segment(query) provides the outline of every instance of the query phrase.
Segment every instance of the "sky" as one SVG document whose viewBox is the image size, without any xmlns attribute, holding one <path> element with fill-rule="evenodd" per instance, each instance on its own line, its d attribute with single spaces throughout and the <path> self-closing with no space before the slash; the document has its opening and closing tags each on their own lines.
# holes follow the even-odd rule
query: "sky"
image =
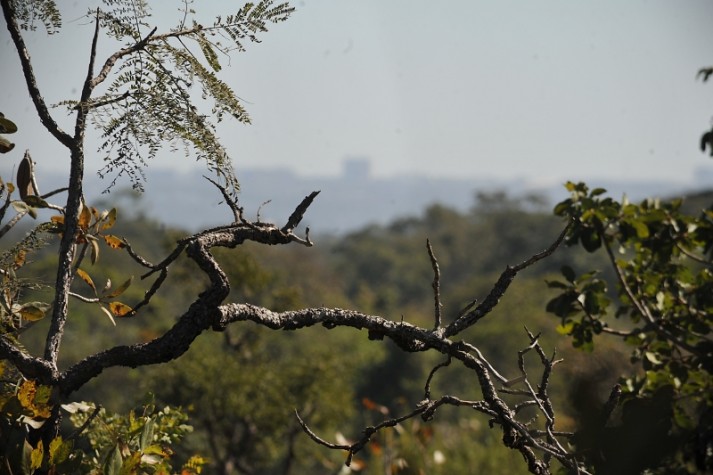
<svg viewBox="0 0 713 475">
<path fill-rule="evenodd" d="M 713 84 L 695 79 L 698 68 L 713 65 L 713 1 L 626 0 L 574 1 L 568 0 L 491 1 L 455 0 L 434 3 L 417 0 L 303 0 L 293 3 L 297 10 L 287 22 L 271 26 L 261 42 L 225 61 L 220 76 L 242 99 L 254 123 L 248 126 L 232 122 L 218 129 L 237 169 L 289 167 L 302 175 L 339 175 L 345 158 L 368 158 L 375 178 L 407 174 L 470 179 L 521 179 L 533 184 L 618 178 L 691 182 L 713 162 L 697 148 L 700 136 L 710 126 L 713 113 Z M 48 38 L 42 31 L 26 38 L 45 98 L 51 103 L 79 96 L 93 27 L 82 15 L 93 2 L 60 2 L 65 22 L 61 33 Z M 66 170 L 68 155 L 42 130 L 23 85 L 18 61 L 3 23 L 0 33 L 2 60 L 0 71 L 0 111 L 20 125 L 20 132 L 11 137 L 20 150 L 30 149 L 39 169 Z M 235 12 L 235 2 L 215 1 L 194 4 L 200 22 L 210 23 L 215 15 Z M 154 20 L 163 30 L 179 22 L 178 2 L 155 2 Z M 165 153 L 149 167 L 187 170 L 203 166 L 190 159 Z M 61 124 L 71 127 L 64 111 L 52 109 Z M 0 176 L 10 175 L 13 163 L 0 163 Z M 100 42 L 100 54 L 109 55 L 108 45 Z M 89 164 L 90 172 L 101 167 L 98 161 Z"/>
</svg>

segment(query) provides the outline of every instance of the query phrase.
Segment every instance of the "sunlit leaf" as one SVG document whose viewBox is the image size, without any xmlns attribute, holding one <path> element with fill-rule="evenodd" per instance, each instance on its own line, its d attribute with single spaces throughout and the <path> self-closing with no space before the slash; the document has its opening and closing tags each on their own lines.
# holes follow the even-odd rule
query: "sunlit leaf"
<svg viewBox="0 0 713 475">
<path fill-rule="evenodd" d="M 37 389 L 36 383 L 32 380 L 26 380 L 22 382 L 17 395 L 18 400 L 23 407 L 27 408 L 32 406 Z"/>
<path fill-rule="evenodd" d="M 575 326 L 574 322 L 567 322 L 569 323 L 564 323 L 559 325 L 555 328 L 557 332 L 558 333 L 562 335 L 570 335 Z"/>
<path fill-rule="evenodd" d="M 658 365 L 664 364 L 663 363 L 658 357 L 656 353 L 649 351 L 648 351 L 644 353 L 644 354 L 647 360 L 653 364 Z"/>
<path fill-rule="evenodd" d="M 88 412 L 96 407 L 92 404 L 81 401 L 77 401 L 70 403 L 61 405 L 62 409 L 63 409 L 69 413 L 72 414 L 79 412 Z"/>
<path fill-rule="evenodd" d="M 114 249 L 120 249 L 125 247 L 125 244 L 122 239 L 117 237 L 113 235 L 102 235 L 102 236 L 105 241 L 107 245 Z"/>
<path fill-rule="evenodd" d="M 17 213 L 28 213 L 30 210 L 30 208 L 25 202 L 21 201 L 14 201 L 10 203 Z"/>
<path fill-rule="evenodd" d="M 92 264 L 96 263 L 99 257 L 99 251 L 100 253 L 98 241 L 95 239 L 89 239 L 89 242 L 91 246 L 91 250 L 90 257 Z"/>
<path fill-rule="evenodd" d="M 19 314 L 23 317 L 22 318 L 28 321 L 38 321 L 46 316 L 46 312 L 50 309 L 50 305 L 46 303 L 40 302 L 30 302 L 22 305 L 19 310 Z"/>
<path fill-rule="evenodd" d="M 109 229 L 114 226 L 117 216 L 117 210 L 116 208 L 112 208 L 107 214 L 102 225 L 101 226 L 100 230 L 104 230 Z"/>
<path fill-rule="evenodd" d="M 105 307 L 100 305 L 100 309 L 107 315 L 114 326 L 116 326 L 116 322 L 114 318 L 114 315 Z"/>
<path fill-rule="evenodd" d="M 33 418 L 39 417 L 45 419 L 49 418 L 51 413 L 51 407 L 48 403 L 51 395 L 51 387 L 48 386 L 38 385 L 32 380 L 26 380 L 21 385 L 17 395 L 17 398 L 22 407 L 31 411 Z"/>
<path fill-rule="evenodd" d="M 94 291 L 96 295 L 96 288 L 94 283 L 88 273 L 83 270 L 78 268 L 76 271 L 78 276 L 94 290 Z"/>
<path fill-rule="evenodd" d="M 72 443 L 69 441 L 64 441 L 61 435 L 59 435 L 50 442 L 49 451 L 50 464 L 55 465 L 60 464 L 67 460 L 71 452 L 72 447 Z"/>
<path fill-rule="evenodd" d="M 83 206 L 81 211 L 79 215 L 78 225 L 83 231 L 87 231 L 91 220 L 91 212 L 88 206 Z"/>
<path fill-rule="evenodd" d="M 34 470 L 38 469 L 41 467 L 44 455 L 44 449 L 42 440 L 38 440 L 36 447 L 32 450 L 30 458 L 31 462 L 31 469 Z"/>
<path fill-rule="evenodd" d="M 18 268 L 22 267 L 25 264 L 27 252 L 24 250 L 20 249 L 15 255 L 14 262 L 15 267 Z"/>
<path fill-rule="evenodd" d="M 134 310 L 130 307 L 122 303 L 117 301 L 113 301 L 108 304 L 111 311 L 116 317 L 123 317 L 129 315 Z"/>
</svg>

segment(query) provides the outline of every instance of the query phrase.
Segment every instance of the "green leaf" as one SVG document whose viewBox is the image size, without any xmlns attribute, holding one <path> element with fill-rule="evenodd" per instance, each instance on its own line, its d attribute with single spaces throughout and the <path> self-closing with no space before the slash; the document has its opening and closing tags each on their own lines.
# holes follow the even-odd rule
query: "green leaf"
<svg viewBox="0 0 713 475">
<path fill-rule="evenodd" d="M 26 204 L 32 207 L 44 209 L 49 207 L 48 202 L 40 197 L 35 195 L 27 195 L 23 200 Z"/>
<path fill-rule="evenodd" d="M 578 308 L 574 303 L 578 295 L 574 292 L 566 292 L 549 301 L 546 306 L 546 310 L 551 313 L 553 313 L 558 316 L 564 318 L 574 314 L 578 312 Z"/>
<path fill-rule="evenodd" d="M 568 282 L 573 283 L 574 283 L 576 279 L 576 275 L 574 271 L 570 266 L 566 265 L 565 265 L 561 267 L 561 272 L 562 274 Z"/>
<path fill-rule="evenodd" d="M 650 234 L 648 226 L 643 222 L 639 220 L 631 219 L 626 219 L 625 223 L 629 225 L 635 230 L 636 234 L 639 239 L 643 239 L 648 238 Z"/>
<path fill-rule="evenodd" d="M 569 322 L 558 325 L 555 329 L 558 334 L 565 335 L 569 335 L 571 334 L 573 329 L 574 329 L 575 323 L 573 322 Z"/>
<path fill-rule="evenodd" d="M 564 283 L 559 281 L 547 280 L 546 281 L 548 288 L 552 288 L 565 290 L 570 288 L 570 285 Z"/>
<path fill-rule="evenodd" d="M 119 475 L 122 465 L 122 458 L 120 450 L 116 444 L 113 451 L 111 451 L 106 460 L 103 469 L 104 475 Z"/>
<path fill-rule="evenodd" d="M 11 134 L 17 132 L 17 128 L 16 124 L 3 116 L 0 116 L 0 133 Z"/>
<path fill-rule="evenodd" d="M 644 353 L 646 359 L 650 362 L 655 365 L 662 365 L 663 363 L 658 357 L 656 353 L 649 351 L 648 351 Z"/>
<path fill-rule="evenodd" d="M 71 441 L 64 441 L 61 435 L 59 435 L 50 442 L 49 451 L 50 463 L 54 465 L 60 464 L 67 460 L 71 452 L 72 446 Z"/>
<path fill-rule="evenodd" d="M 601 195 L 607 192 L 608 191 L 604 188 L 595 188 L 590 192 L 590 196 L 592 196 L 592 197 Z"/>
<path fill-rule="evenodd" d="M 599 234 L 596 230 L 591 228 L 586 228 L 583 232 L 581 236 L 581 240 L 582 244 L 586 251 L 591 252 L 589 253 L 596 251 L 601 245 L 601 239 Z"/>
<path fill-rule="evenodd" d="M 145 451 L 148 446 L 152 444 L 154 433 L 154 427 L 155 423 L 153 419 L 149 419 L 144 426 L 141 434 L 139 448 L 141 451 Z"/>
</svg>

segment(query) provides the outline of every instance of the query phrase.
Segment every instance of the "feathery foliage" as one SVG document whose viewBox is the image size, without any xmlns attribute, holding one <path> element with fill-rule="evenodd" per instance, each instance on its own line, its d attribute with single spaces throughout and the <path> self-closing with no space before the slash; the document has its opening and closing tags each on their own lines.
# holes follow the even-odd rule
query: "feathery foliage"
<svg viewBox="0 0 713 475">
<path fill-rule="evenodd" d="M 244 51 L 246 42 L 259 42 L 258 34 L 267 31 L 267 24 L 285 21 L 294 10 L 285 3 L 274 6 L 272 0 L 264 0 L 256 4 L 248 3 L 235 14 L 217 18 L 211 26 L 204 26 L 194 18 L 195 13 L 189 1 L 183 3 L 183 17 L 177 26 L 166 33 L 158 34 L 151 27 L 149 6 L 143 1 L 121 0 L 104 0 L 107 10 L 88 11 L 88 17 L 96 17 L 100 28 L 125 46 L 109 57 L 91 82 L 93 88 L 107 81 L 104 91 L 87 101 L 68 100 L 59 103 L 71 109 L 84 108 L 101 132 L 102 141 L 99 150 L 103 154 L 104 165 L 98 173 L 102 176 L 113 176 L 110 187 L 122 176 L 128 177 L 135 189 L 142 190 L 144 179 L 143 170 L 149 161 L 168 143 L 172 152 L 183 148 L 185 155 L 205 162 L 234 198 L 239 188 L 230 157 L 220 141 L 215 126 L 228 115 L 242 123 L 250 123 L 250 117 L 233 90 L 215 74 L 221 70 L 219 55 L 227 57 L 234 51 Z M 195 101 L 195 86 L 199 84 L 202 101 Z"/>
<path fill-rule="evenodd" d="M 36 22 L 41 22 L 49 35 L 59 31 L 62 25 L 61 15 L 54 0 L 15 0 L 13 4 L 16 11 L 18 23 L 23 30 L 36 31 Z"/>
</svg>

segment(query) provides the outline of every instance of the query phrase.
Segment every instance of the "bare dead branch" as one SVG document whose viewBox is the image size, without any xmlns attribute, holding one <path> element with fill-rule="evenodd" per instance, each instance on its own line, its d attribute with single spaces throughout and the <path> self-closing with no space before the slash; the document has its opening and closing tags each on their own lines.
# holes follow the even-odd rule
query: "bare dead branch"
<svg viewBox="0 0 713 475">
<path fill-rule="evenodd" d="M 70 296 L 82 302 L 87 303 L 97 303 L 101 300 L 97 297 L 86 297 L 76 293 L 70 291 L 69 296 Z"/>
<path fill-rule="evenodd" d="M 138 314 L 138 310 L 145 306 L 149 304 L 152 297 L 159 289 L 163 284 L 168 275 L 168 272 L 166 268 L 162 268 L 159 275 L 145 294 L 143 299 L 138 303 L 132 307 L 132 311 L 121 317 L 133 317 Z"/>
<path fill-rule="evenodd" d="M 243 215 L 243 210 L 232 198 L 225 187 L 221 185 L 209 177 L 203 176 L 203 177 L 219 189 L 226 203 L 230 208 L 233 213 L 234 222 L 244 222 Z"/>
<path fill-rule="evenodd" d="M 11 339 L 8 335 L 0 334 L 0 360 L 7 360 L 17 368 L 24 377 L 36 379 L 42 383 L 47 384 L 53 381 L 53 373 L 51 365 L 39 358 L 34 357 L 21 350 Z"/>
<path fill-rule="evenodd" d="M 445 336 L 449 337 L 457 334 L 476 323 L 479 320 L 492 311 L 506 291 L 518 273 L 524 269 L 549 256 L 557 249 L 564 239 L 568 231 L 572 225 L 571 221 L 564 229 L 553 243 L 546 249 L 515 266 L 509 266 L 501 273 L 500 277 L 482 303 L 474 309 L 469 311 L 450 324 L 445 329 Z"/>
<path fill-rule="evenodd" d="M 139 264 L 144 267 L 151 269 L 155 269 L 158 267 L 147 260 L 135 252 L 133 248 L 127 239 L 122 238 L 122 243 L 124 244 L 124 248 L 132 259 Z M 146 277 L 145 274 L 142 279 Z"/>
<path fill-rule="evenodd" d="M 442 321 L 442 306 L 440 294 L 440 269 L 429 239 L 428 238 L 426 244 L 434 275 L 434 279 L 432 283 L 432 286 L 434 294 L 434 304 L 435 308 L 434 313 L 435 322 L 434 326 L 434 330 L 440 329 Z"/>
<path fill-rule="evenodd" d="M 153 36 L 157 29 L 154 27 L 148 35 L 130 47 L 124 48 L 111 55 L 105 62 L 99 73 L 91 81 L 90 88 L 94 88 L 105 80 L 117 62 L 118 61 L 125 56 L 132 54 L 137 51 L 144 49 Z M 158 38 L 157 36 L 152 39 Z"/>
<path fill-rule="evenodd" d="M 281 230 L 284 233 L 288 234 L 292 232 L 299 224 L 303 218 L 304 214 L 312 203 L 315 198 L 321 191 L 313 191 L 307 196 L 301 202 L 290 216 L 287 222 Z"/>
<path fill-rule="evenodd" d="M 84 116 L 88 110 L 87 106 L 86 106 L 91 96 L 94 86 L 92 80 L 94 69 L 99 32 L 99 28 L 100 20 L 99 15 L 100 11 L 97 7 L 95 19 L 95 27 L 91 45 L 90 55 L 87 69 L 87 73 L 80 98 L 79 107 L 77 110 L 78 116 L 77 130 L 75 132 L 75 138 L 79 131 L 80 121 L 79 117 Z"/>
<path fill-rule="evenodd" d="M 19 212 L 0 229 L 0 237 L 4 236 L 11 229 L 27 214 L 27 211 Z"/>
</svg>

